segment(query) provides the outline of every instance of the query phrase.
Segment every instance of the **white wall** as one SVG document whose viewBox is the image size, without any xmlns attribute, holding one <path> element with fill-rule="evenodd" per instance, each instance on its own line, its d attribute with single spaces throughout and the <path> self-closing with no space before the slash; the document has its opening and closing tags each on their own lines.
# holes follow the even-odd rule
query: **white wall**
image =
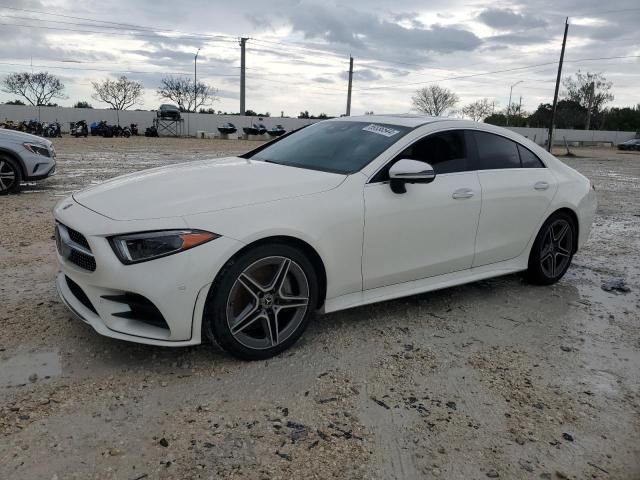
<svg viewBox="0 0 640 480">
<path fill-rule="evenodd" d="M 85 120 L 90 124 L 95 121 L 105 120 L 111 124 L 116 124 L 119 115 L 121 125 L 127 125 L 131 123 L 137 123 L 141 134 L 151 125 L 156 115 L 156 111 L 119 111 L 100 109 L 79 109 L 63 107 L 44 107 L 20 106 L 0 104 L 0 121 L 9 120 L 16 122 L 35 119 L 45 122 L 52 122 L 57 121 L 61 123 L 63 132 L 69 132 L 69 122 Z M 217 127 L 226 122 L 234 123 L 241 134 L 243 127 L 249 126 L 254 122 L 263 123 L 268 129 L 280 123 L 288 131 L 318 121 L 305 119 L 272 117 L 265 117 L 260 121 L 258 117 L 188 113 L 183 115 L 184 121 L 184 133 L 194 137 L 198 130 L 209 132 L 217 132 Z M 611 142 L 615 144 L 634 138 L 637 133 L 610 131 L 555 129 L 554 134 L 554 144 L 562 144 L 565 136 L 568 142 Z M 546 143 L 548 131 L 543 128 L 508 127 L 508 128 L 542 145 Z"/>
<path fill-rule="evenodd" d="M 111 124 L 116 124 L 119 115 L 120 125 L 138 124 L 139 132 L 143 134 L 146 128 L 152 125 L 156 115 L 156 111 L 120 111 L 101 109 L 82 109 L 63 107 L 38 107 L 0 104 L 0 121 L 11 120 L 18 122 L 25 120 L 38 120 L 44 122 L 60 122 L 63 132 L 69 132 L 69 123 L 85 119 L 90 126 L 91 122 L 104 120 Z M 318 120 L 272 117 L 254 117 L 231 115 L 216 115 L 208 114 L 188 113 L 182 115 L 184 119 L 184 133 L 194 137 L 198 130 L 217 133 L 217 127 L 227 122 L 233 123 L 242 134 L 242 127 L 247 127 L 254 123 L 263 123 L 268 129 L 280 123 L 287 131 L 301 127 Z"/>
<path fill-rule="evenodd" d="M 636 137 L 636 132 L 609 131 L 589 130 L 554 129 L 553 138 L 553 144 L 558 145 L 563 144 L 565 136 L 568 143 L 577 142 L 612 142 L 614 145 Z M 508 129 L 520 134 L 534 141 L 540 145 L 545 145 L 548 137 L 548 129 L 540 128 L 512 127 L 507 127 Z"/>
</svg>

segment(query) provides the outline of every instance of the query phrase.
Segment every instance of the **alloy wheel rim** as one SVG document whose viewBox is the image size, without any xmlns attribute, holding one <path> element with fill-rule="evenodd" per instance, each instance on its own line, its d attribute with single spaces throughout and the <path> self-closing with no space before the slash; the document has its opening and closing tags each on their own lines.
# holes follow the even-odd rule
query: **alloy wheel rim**
<svg viewBox="0 0 640 480">
<path fill-rule="evenodd" d="M 10 189 L 14 185 L 16 177 L 16 173 L 12 165 L 5 161 L 0 159 L 0 191 L 5 191 Z"/>
<path fill-rule="evenodd" d="M 227 324 L 233 337 L 245 347 L 253 349 L 266 349 L 275 347 L 288 339 L 298 328 L 305 316 L 309 303 L 309 284 L 303 269 L 294 261 L 289 258 L 280 256 L 269 256 L 261 259 L 251 264 L 238 276 L 231 289 L 227 300 L 226 313 Z"/>
<path fill-rule="evenodd" d="M 545 275 L 550 278 L 554 278 L 560 275 L 567 267 L 570 261 L 573 242 L 573 231 L 568 221 L 563 219 L 558 219 L 550 225 L 544 235 L 540 256 L 540 266 Z"/>
</svg>

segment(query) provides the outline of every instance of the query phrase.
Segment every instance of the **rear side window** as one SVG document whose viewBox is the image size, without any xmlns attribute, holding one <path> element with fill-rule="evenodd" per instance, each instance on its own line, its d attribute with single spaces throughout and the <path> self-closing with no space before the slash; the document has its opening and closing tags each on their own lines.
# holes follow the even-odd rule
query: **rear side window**
<svg viewBox="0 0 640 480">
<path fill-rule="evenodd" d="M 518 150 L 520 155 L 521 163 L 523 168 L 544 168 L 545 166 L 539 158 L 532 152 L 525 147 L 518 145 Z"/>
<path fill-rule="evenodd" d="M 396 159 L 411 159 L 421 161 L 430 164 L 433 168 L 436 174 L 441 174 L 468 171 L 468 159 L 465 141 L 464 131 L 460 130 L 454 130 L 443 132 L 435 133 L 417 141 L 405 149 Z"/>
<path fill-rule="evenodd" d="M 506 138 L 486 132 L 475 132 L 474 134 L 476 141 L 480 164 L 482 169 L 497 169 L 520 168 L 521 164 L 517 146 L 515 142 Z"/>
</svg>

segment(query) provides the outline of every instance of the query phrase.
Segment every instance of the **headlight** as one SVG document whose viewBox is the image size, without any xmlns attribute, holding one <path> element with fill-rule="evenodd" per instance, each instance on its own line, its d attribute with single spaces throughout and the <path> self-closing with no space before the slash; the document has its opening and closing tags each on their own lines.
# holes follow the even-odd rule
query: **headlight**
<svg viewBox="0 0 640 480">
<path fill-rule="evenodd" d="M 38 145 L 39 144 L 24 143 L 23 145 L 26 149 L 32 153 L 43 156 L 48 157 L 51 155 L 49 150 L 46 146 Z"/>
<path fill-rule="evenodd" d="M 142 262 L 166 256 L 186 250 L 218 238 L 217 234 L 205 231 L 204 230 L 175 230 L 148 232 L 111 237 L 109 241 L 114 251 L 122 263 L 129 264 Z"/>
</svg>

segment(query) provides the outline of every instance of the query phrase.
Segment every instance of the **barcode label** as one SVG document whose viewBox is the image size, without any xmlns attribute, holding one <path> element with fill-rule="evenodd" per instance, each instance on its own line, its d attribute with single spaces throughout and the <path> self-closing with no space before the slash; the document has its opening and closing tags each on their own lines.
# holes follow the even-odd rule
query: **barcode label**
<svg viewBox="0 0 640 480">
<path fill-rule="evenodd" d="M 399 131 L 386 127 L 379 125 L 371 124 L 363 128 L 364 131 L 368 131 L 374 133 L 388 137 L 391 137 L 399 133 Z"/>
</svg>

